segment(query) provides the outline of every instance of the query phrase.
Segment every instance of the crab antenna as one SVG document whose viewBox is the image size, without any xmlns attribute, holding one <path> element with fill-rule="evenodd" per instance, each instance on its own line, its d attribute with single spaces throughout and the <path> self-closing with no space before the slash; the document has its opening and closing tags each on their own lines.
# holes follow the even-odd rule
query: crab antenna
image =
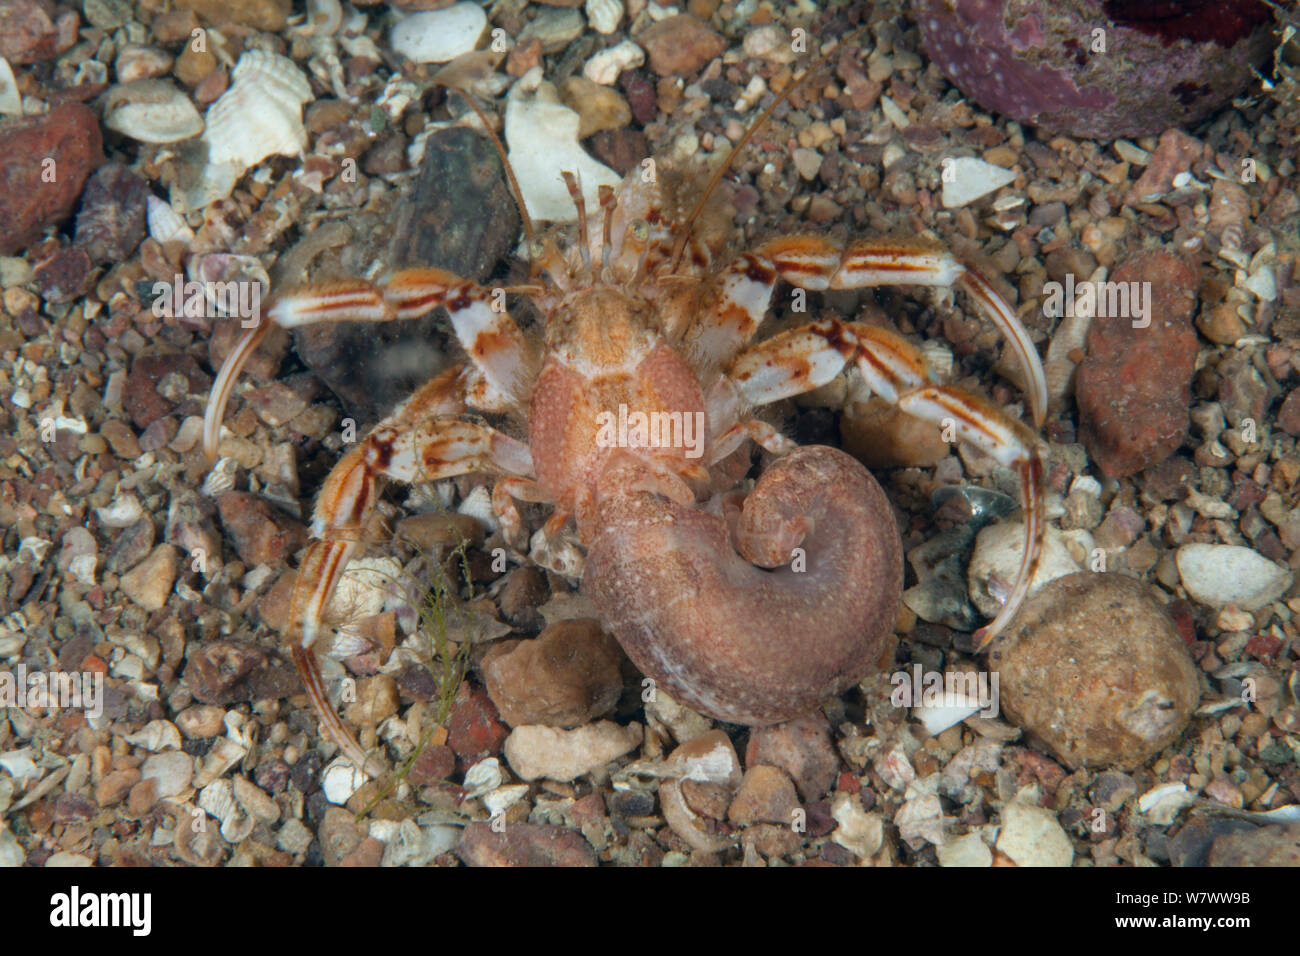
<svg viewBox="0 0 1300 956">
<path fill-rule="evenodd" d="M 568 170 L 561 172 L 568 190 L 577 210 L 580 248 L 580 254 L 585 269 L 590 272 L 591 266 L 589 230 L 585 204 L 585 198 L 573 173 Z"/>
<path fill-rule="evenodd" d="M 692 226 L 705 207 L 709 198 L 741 151 L 769 120 L 780 105 L 785 102 L 830 60 L 831 56 L 867 29 L 869 25 L 864 23 L 849 33 L 838 43 L 819 57 L 762 112 L 731 150 L 714 173 L 682 226 L 671 257 L 672 269 L 676 270 L 680 263 Z"/>
<path fill-rule="evenodd" d="M 531 249 L 535 241 L 535 231 L 514 171 L 508 159 L 506 149 L 489 122 L 486 115 L 469 94 L 458 87 L 448 85 L 448 89 L 457 93 L 465 100 L 481 121 L 485 131 L 497 150 L 519 211 L 525 236 L 530 250 L 530 279 L 535 273 L 535 268 L 531 260 Z"/>
<path fill-rule="evenodd" d="M 616 205 L 613 187 L 607 184 L 601 184 L 598 189 L 600 205 L 604 212 L 602 238 L 601 268 L 602 276 L 607 266 L 612 249 L 612 218 Z"/>
</svg>

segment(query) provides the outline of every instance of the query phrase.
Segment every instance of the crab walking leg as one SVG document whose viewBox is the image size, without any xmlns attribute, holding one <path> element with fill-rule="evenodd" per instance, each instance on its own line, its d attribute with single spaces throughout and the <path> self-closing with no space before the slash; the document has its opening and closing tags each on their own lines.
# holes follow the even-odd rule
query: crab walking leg
<svg viewBox="0 0 1300 956">
<path fill-rule="evenodd" d="M 1007 339 L 1023 373 L 1033 420 L 1040 427 L 1046 417 L 1047 395 L 1045 376 L 1037 350 L 1015 313 L 984 276 L 961 263 L 938 245 L 920 240 L 895 239 L 858 241 L 842 249 L 825 239 L 804 236 L 773 239 L 758 248 L 756 255 L 773 263 L 781 278 L 799 287 L 814 291 L 842 290 L 891 285 L 922 285 L 960 288 Z"/>
<path fill-rule="evenodd" d="M 871 390 L 910 415 L 953 429 L 956 438 L 983 451 L 1019 474 L 1026 531 L 1024 551 L 1018 579 L 1007 602 L 993 621 L 975 634 L 981 649 L 1006 627 L 1026 597 L 1038 565 L 1044 521 L 1043 466 L 1031 432 L 986 401 L 956 388 L 929 383 L 920 351 L 899 336 L 882 328 L 831 320 L 787 331 L 748 350 L 731 366 L 727 379 L 741 408 L 759 406 L 809 391 L 829 382 L 847 362 L 855 362 Z"/>
<path fill-rule="evenodd" d="M 716 302 L 687 333 L 684 342 L 684 349 L 700 370 L 719 369 L 730 363 L 751 340 L 761 325 L 770 305 L 778 274 L 773 263 L 761 255 L 745 254 L 732 263 L 718 278 L 718 292 Z"/>
<path fill-rule="evenodd" d="M 352 321 L 384 322 L 419 317 L 445 305 L 456 334 L 473 365 L 463 386 L 467 402 L 484 411 L 508 411 L 521 409 L 536 360 L 531 345 L 505 309 L 503 297 L 441 269 L 400 270 L 383 283 L 355 280 L 302 287 L 279 299 L 254 328 L 247 331 L 225 361 L 214 384 L 204 418 L 203 447 L 210 460 L 216 459 L 224 411 L 240 371 L 270 329 L 267 319 L 280 327 L 291 328 L 323 322 Z"/>
<path fill-rule="evenodd" d="M 296 665 L 326 733 L 357 767 L 372 772 L 360 747 L 344 727 L 324 693 L 321 675 L 312 647 L 319 636 L 324 611 L 351 557 L 355 554 L 362 529 L 376 502 L 378 479 L 382 476 L 409 483 L 483 471 L 530 476 L 532 459 L 527 446 L 484 425 L 453 420 L 437 420 L 412 423 L 403 419 L 417 405 L 452 401 L 430 387 L 452 377 L 445 374 L 431 383 L 344 457 L 328 476 L 317 502 L 310 529 L 314 540 L 309 544 L 291 595 L 290 636 Z"/>
</svg>

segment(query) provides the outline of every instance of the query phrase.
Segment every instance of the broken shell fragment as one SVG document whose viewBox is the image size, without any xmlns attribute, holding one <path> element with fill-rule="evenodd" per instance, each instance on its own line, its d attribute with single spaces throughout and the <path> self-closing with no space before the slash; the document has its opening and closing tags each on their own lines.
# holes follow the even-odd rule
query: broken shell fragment
<svg viewBox="0 0 1300 956">
<path fill-rule="evenodd" d="M 167 80 L 146 79 L 118 85 L 109 90 L 105 100 L 104 125 L 113 130 L 138 141 L 157 144 L 175 143 L 196 136 L 204 130 L 204 122 L 190 98 Z"/>
</svg>

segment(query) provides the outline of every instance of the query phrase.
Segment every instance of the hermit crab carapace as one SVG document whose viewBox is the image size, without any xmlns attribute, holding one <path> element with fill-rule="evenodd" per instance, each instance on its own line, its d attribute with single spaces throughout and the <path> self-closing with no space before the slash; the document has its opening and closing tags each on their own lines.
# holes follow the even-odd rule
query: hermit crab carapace
<svg viewBox="0 0 1300 956">
<path fill-rule="evenodd" d="M 490 289 L 437 269 L 407 269 L 376 282 L 352 280 L 309 285 L 284 294 L 227 358 L 215 382 L 205 421 L 204 448 L 214 457 L 225 407 L 242 365 L 270 327 L 350 320 L 382 322 L 446 310 L 465 359 L 421 387 L 343 456 L 320 491 L 291 601 L 290 641 L 297 666 L 327 734 L 359 768 L 367 759 L 328 701 L 313 646 L 321 635 L 323 611 L 359 543 L 384 478 L 408 483 L 482 472 L 497 476 L 491 499 L 507 542 L 521 551 L 529 540 L 515 500 L 548 504 L 554 512 L 532 539 L 532 553 L 578 574 L 582 554 L 568 538 L 570 521 L 586 554 L 582 585 L 634 663 L 675 698 L 720 720 L 759 725 L 795 717 L 859 680 L 874 666 L 895 622 L 903 583 L 900 535 L 883 492 L 861 463 L 835 448 L 797 445 L 755 414 L 761 407 L 820 387 L 852 365 L 875 395 L 979 448 L 1019 474 L 1027 536 L 1020 573 L 1000 614 L 977 635 L 982 646 L 1007 625 L 1026 595 L 1038 558 L 1043 520 L 1040 459 L 1032 432 L 984 399 L 929 380 L 919 349 L 896 333 L 862 323 L 829 318 L 764 338 L 762 326 L 778 282 L 813 291 L 896 285 L 954 286 L 1003 332 L 1023 372 L 1034 420 L 1043 423 L 1047 393 L 1039 357 L 1017 317 L 986 279 L 929 239 L 862 239 L 843 246 L 812 235 L 774 237 L 751 250 L 725 258 L 720 230 L 701 229 L 702 214 L 725 168 L 781 100 L 760 116 L 689 210 L 637 169 L 617 188 L 601 188 L 598 227 L 591 229 L 583 194 L 573 176 L 561 169 L 578 212 L 576 234 L 536 239 L 524 213 L 532 254 L 532 281 L 511 291 L 530 295 L 544 321 L 536 333 L 520 328 Z M 637 432 L 632 440 L 610 441 L 610 419 L 639 413 L 666 422 L 700 421 L 703 440 L 693 446 Z M 746 494 L 742 485 L 753 442 L 777 457 Z M 497 428 L 472 412 L 503 416 Z"/>
</svg>

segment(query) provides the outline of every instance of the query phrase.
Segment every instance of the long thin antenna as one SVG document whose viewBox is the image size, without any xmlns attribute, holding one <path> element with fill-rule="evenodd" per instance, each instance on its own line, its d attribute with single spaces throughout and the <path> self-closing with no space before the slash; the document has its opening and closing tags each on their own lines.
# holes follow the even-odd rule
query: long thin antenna
<svg viewBox="0 0 1300 956">
<path fill-rule="evenodd" d="M 842 40 L 818 58 L 765 109 L 735 145 L 712 176 L 687 218 L 682 225 L 671 258 L 672 270 L 676 270 L 686 246 L 689 235 L 695 221 L 703 211 L 709 198 L 741 151 L 768 121 L 781 104 L 788 101 L 794 92 L 804 85 L 806 81 L 830 61 L 831 56 L 842 49 L 871 25 L 864 23 L 846 35 Z"/>
</svg>

